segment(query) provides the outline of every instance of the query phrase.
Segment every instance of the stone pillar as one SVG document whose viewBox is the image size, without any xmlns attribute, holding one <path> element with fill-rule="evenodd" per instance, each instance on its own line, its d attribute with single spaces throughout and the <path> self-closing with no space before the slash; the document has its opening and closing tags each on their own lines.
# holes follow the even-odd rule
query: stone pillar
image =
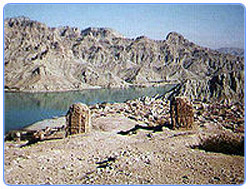
<svg viewBox="0 0 250 189">
<path fill-rule="evenodd" d="M 185 97 L 176 97 L 172 99 L 170 103 L 170 111 L 172 128 L 175 129 L 176 127 L 179 128 L 191 129 L 194 122 L 194 111 L 192 105 L 189 100 Z"/>
<path fill-rule="evenodd" d="M 91 112 L 88 106 L 84 104 L 80 103 L 76 103 L 78 104 L 72 104 L 69 109 L 66 115 L 66 136 L 76 134 L 82 133 L 86 133 L 90 132 L 91 126 Z"/>
</svg>

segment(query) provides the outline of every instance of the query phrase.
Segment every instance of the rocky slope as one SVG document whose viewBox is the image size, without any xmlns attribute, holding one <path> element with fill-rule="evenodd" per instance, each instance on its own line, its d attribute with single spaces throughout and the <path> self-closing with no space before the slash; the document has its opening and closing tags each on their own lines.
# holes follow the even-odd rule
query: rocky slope
<svg viewBox="0 0 250 189">
<path fill-rule="evenodd" d="M 68 27 L 52 28 L 46 26 L 45 24 L 22 17 L 5 19 L 4 24 L 4 60 L 5 70 L 4 74 L 6 91 L 26 91 L 30 92 L 47 91 L 58 91 L 79 90 L 88 88 L 105 87 L 125 87 L 143 85 L 166 82 L 182 83 L 187 80 L 193 83 L 197 83 L 196 88 L 192 88 L 192 93 L 196 93 L 195 90 L 199 90 L 204 94 L 203 90 L 200 86 L 199 82 L 203 83 L 206 90 L 206 95 L 213 96 L 220 96 L 220 92 L 226 91 L 227 96 L 244 94 L 244 57 L 223 54 L 210 49 L 201 47 L 189 41 L 179 34 L 174 32 L 169 33 L 165 40 L 152 40 L 144 36 L 137 37 L 136 39 L 129 39 L 116 32 L 109 28 L 90 28 L 83 30 Z"/>
</svg>

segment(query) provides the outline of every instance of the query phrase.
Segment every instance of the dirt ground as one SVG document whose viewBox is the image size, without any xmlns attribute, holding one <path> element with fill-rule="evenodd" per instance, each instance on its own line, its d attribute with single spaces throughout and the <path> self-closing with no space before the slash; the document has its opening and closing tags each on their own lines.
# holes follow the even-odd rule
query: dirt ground
<svg viewBox="0 0 250 189">
<path fill-rule="evenodd" d="M 22 147 L 18 144 L 14 142 L 5 142 L 4 149 L 4 175 L 5 183 L 11 185 L 61 185 L 65 184 L 82 185 L 88 184 L 101 185 L 111 184 L 120 185 L 143 185 L 147 184 L 154 185 L 193 184 L 191 185 L 224 184 L 242 184 L 244 181 L 244 156 L 210 152 L 193 148 L 199 141 L 199 136 L 210 128 L 200 127 L 190 130 L 185 131 L 181 130 L 172 130 L 167 127 L 152 127 L 150 128 L 138 127 L 137 122 L 119 114 L 113 114 L 104 117 L 100 117 L 93 121 L 93 127 L 92 132 L 85 134 L 75 135 L 62 139 L 42 141 L 35 144 L 29 145 Z"/>
</svg>

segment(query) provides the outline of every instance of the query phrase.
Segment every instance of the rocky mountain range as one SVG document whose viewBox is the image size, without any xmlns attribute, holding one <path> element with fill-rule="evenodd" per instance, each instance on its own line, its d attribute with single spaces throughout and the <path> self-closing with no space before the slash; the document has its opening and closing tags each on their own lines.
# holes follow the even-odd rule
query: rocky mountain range
<svg viewBox="0 0 250 189">
<path fill-rule="evenodd" d="M 216 50 L 218 51 L 225 54 L 230 54 L 232 55 L 244 57 L 244 49 L 239 48 L 227 47 L 222 47 L 224 48 L 220 48 Z"/>
<path fill-rule="evenodd" d="M 214 98 L 239 100 L 244 101 L 244 57 L 226 54 L 197 45 L 191 42 L 181 35 L 175 32 L 169 33 L 164 40 L 152 40 L 145 36 L 141 36 L 134 39 L 127 38 L 110 28 L 88 28 L 84 30 L 67 26 L 55 28 L 49 27 L 44 24 L 25 17 L 18 17 L 4 19 L 4 83 L 5 91 L 36 92 L 45 92 L 79 90 L 94 88 L 123 88 L 137 86 L 149 86 L 154 84 L 169 83 L 179 83 L 175 89 L 176 93 L 204 100 L 210 100 Z"/>
</svg>

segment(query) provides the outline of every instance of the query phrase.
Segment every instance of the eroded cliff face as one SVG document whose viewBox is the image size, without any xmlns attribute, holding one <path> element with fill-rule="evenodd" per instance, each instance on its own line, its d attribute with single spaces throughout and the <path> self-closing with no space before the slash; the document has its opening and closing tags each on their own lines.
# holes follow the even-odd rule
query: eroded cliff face
<svg viewBox="0 0 250 189">
<path fill-rule="evenodd" d="M 27 91 L 31 92 L 46 91 L 57 91 L 78 90 L 90 88 L 107 87 L 127 87 L 137 84 L 147 84 L 165 81 L 179 83 L 184 86 L 183 93 L 195 97 L 218 97 L 240 95 L 244 95 L 244 57 L 223 54 L 210 49 L 201 47 L 189 41 L 179 34 L 174 32 L 169 33 L 165 40 L 152 40 L 144 36 L 137 37 L 136 39 L 129 39 L 109 28 L 88 28 L 82 31 L 78 28 L 63 27 L 57 28 L 52 28 L 48 27 L 44 24 L 26 18 L 20 17 L 7 19 L 4 22 L 4 66 L 5 89 L 11 91 Z"/>
</svg>

